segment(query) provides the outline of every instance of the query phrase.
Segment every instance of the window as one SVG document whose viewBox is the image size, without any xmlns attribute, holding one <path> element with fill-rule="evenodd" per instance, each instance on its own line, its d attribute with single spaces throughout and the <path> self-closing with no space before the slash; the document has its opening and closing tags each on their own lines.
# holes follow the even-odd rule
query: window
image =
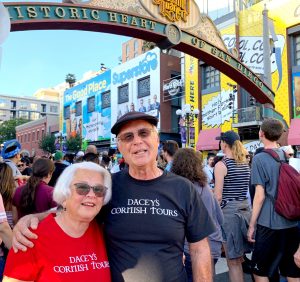
<svg viewBox="0 0 300 282">
<path fill-rule="evenodd" d="M 138 98 L 144 97 L 150 95 L 150 76 L 147 76 L 147 77 L 139 79 L 137 82 L 138 84 Z"/>
<path fill-rule="evenodd" d="M 30 119 L 32 120 L 36 120 L 40 118 L 40 113 L 36 112 L 31 112 L 30 115 Z"/>
<path fill-rule="evenodd" d="M 32 134 L 28 133 L 28 142 L 30 142 L 30 135 Z"/>
<path fill-rule="evenodd" d="M 95 110 L 95 96 L 91 96 L 93 97 L 89 97 L 87 101 L 88 107 L 88 113 L 96 111 Z"/>
<path fill-rule="evenodd" d="M 42 112 L 46 112 L 46 104 L 41 104 L 42 110 Z"/>
<path fill-rule="evenodd" d="M 32 132 L 32 141 L 35 141 L 35 132 Z"/>
<path fill-rule="evenodd" d="M 296 66 L 300 66 L 300 35 L 296 35 L 295 38 L 295 64 Z"/>
<path fill-rule="evenodd" d="M 16 101 L 12 100 L 11 101 L 11 109 L 16 109 Z"/>
<path fill-rule="evenodd" d="M 37 131 L 36 138 L 37 136 L 37 142 L 39 139 L 39 131 Z"/>
<path fill-rule="evenodd" d="M 121 104 L 129 101 L 129 88 L 128 84 L 124 84 L 126 85 L 123 85 L 119 87 L 118 88 L 118 104 Z"/>
<path fill-rule="evenodd" d="M 0 118 L 5 118 L 6 116 L 6 111 L 4 110 L 0 110 Z"/>
<path fill-rule="evenodd" d="M 138 52 L 139 42 L 138 40 L 134 40 L 134 57 L 137 57 L 138 56 Z"/>
<path fill-rule="evenodd" d="M 59 112 L 58 111 L 58 106 L 54 105 L 50 105 L 50 112 L 55 113 Z"/>
<path fill-rule="evenodd" d="M 28 142 L 27 141 L 27 134 L 25 134 L 24 137 L 24 143 Z"/>
<path fill-rule="evenodd" d="M 111 93 L 110 91 L 105 91 L 107 92 L 102 93 L 101 99 L 102 109 L 110 107 L 111 105 L 110 101 L 111 101 L 110 97 Z"/>
<path fill-rule="evenodd" d="M 126 48 L 126 59 L 124 60 L 128 61 L 129 59 L 129 53 L 130 47 L 129 49 L 129 44 L 127 44 L 125 48 Z"/>
<path fill-rule="evenodd" d="M 30 109 L 36 111 L 38 110 L 38 105 L 35 103 L 31 103 L 30 105 Z"/>
<path fill-rule="evenodd" d="M 203 65 L 203 80 L 202 78 L 203 86 L 202 84 L 203 89 L 207 89 L 220 86 L 220 72 L 216 69 L 210 66 L 205 65 L 204 67 Z"/>
<path fill-rule="evenodd" d="M 27 111 L 19 111 L 19 118 L 21 118 L 29 120 L 29 112 Z"/>
<path fill-rule="evenodd" d="M 75 116 L 81 116 L 82 114 L 82 101 L 78 101 L 77 103 L 76 101 L 75 108 Z"/>
<path fill-rule="evenodd" d="M 70 119 L 70 106 L 66 106 L 65 108 L 64 106 L 64 119 Z"/>
<path fill-rule="evenodd" d="M 44 130 L 42 130 L 42 137 L 44 137 Z"/>
</svg>

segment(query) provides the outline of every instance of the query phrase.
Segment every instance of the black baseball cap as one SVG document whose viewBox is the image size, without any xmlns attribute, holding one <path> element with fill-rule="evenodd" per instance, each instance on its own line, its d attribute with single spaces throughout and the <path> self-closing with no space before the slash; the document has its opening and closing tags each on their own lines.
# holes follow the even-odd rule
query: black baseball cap
<svg viewBox="0 0 300 282">
<path fill-rule="evenodd" d="M 144 120 L 155 126 L 157 126 L 158 122 L 158 120 L 156 117 L 146 114 L 142 112 L 133 111 L 125 114 L 118 119 L 111 129 L 111 133 L 118 135 L 121 129 L 127 122 L 137 120 Z"/>
<path fill-rule="evenodd" d="M 220 136 L 216 137 L 216 140 L 221 140 L 228 144 L 228 145 L 232 146 L 236 140 L 239 140 L 240 142 L 240 137 L 236 132 L 232 131 L 225 131 L 227 132 L 222 132 Z"/>
</svg>

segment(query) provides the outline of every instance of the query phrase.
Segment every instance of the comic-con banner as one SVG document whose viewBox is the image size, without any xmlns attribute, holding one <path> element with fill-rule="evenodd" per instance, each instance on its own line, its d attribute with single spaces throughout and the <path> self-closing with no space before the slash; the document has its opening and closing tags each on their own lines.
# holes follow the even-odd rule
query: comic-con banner
<svg viewBox="0 0 300 282">
<path fill-rule="evenodd" d="M 110 140 L 111 115 L 110 100 L 111 76 L 110 70 L 109 70 L 95 77 L 65 91 L 64 96 L 64 116 L 63 131 L 68 137 L 78 135 L 82 136 L 83 140 L 90 141 L 95 141 Z"/>
</svg>

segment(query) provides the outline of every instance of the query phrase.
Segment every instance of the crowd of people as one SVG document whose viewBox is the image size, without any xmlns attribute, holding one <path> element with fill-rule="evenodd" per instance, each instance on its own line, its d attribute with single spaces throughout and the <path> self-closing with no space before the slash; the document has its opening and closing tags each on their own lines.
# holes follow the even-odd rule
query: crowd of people
<svg viewBox="0 0 300 282">
<path fill-rule="evenodd" d="M 157 128 L 158 119 L 145 113 L 132 111 L 127 113 L 118 119 L 110 131 L 117 136 L 118 152 L 112 156 L 106 151 L 99 156 L 96 146 L 90 144 L 85 151 L 79 151 L 74 158 L 65 158 L 63 153 L 58 151 L 50 158 L 42 157 L 33 159 L 21 155 L 21 147 L 17 139 L 5 142 L 2 152 L 3 160 L 0 164 L 0 235 L 2 242 L 0 253 L 0 269 L 4 281 L 88 281 L 139 282 L 147 281 L 160 282 L 213 281 L 215 270 L 214 266 L 222 255 L 226 258 L 231 282 L 244 282 L 243 268 L 246 260 L 252 256 L 249 267 L 254 281 L 279 281 L 283 276 L 289 281 L 300 281 L 299 222 L 286 219 L 274 210 L 274 203 L 267 195 L 275 196 L 279 174 L 279 167 L 275 160 L 260 148 L 253 156 L 244 147 L 238 134 L 233 131 L 224 132 L 217 138 L 220 142 L 220 151 L 216 154 L 208 154 L 205 165 L 201 153 L 191 148 L 180 148 L 175 140 L 166 140 L 161 145 Z M 274 119 L 266 119 L 261 126 L 259 137 L 265 148 L 275 150 L 284 162 L 292 157 L 291 147 L 279 148 L 277 142 L 283 131 L 282 123 Z"/>
</svg>

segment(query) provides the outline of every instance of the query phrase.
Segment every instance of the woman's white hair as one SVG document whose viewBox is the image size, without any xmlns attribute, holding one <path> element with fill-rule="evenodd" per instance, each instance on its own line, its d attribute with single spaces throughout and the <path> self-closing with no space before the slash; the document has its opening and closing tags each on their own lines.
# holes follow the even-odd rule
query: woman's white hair
<svg viewBox="0 0 300 282">
<path fill-rule="evenodd" d="M 112 185 L 110 173 L 104 168 L 97 164 L 92 162 L 83 162 L 79 163 L 73 164 L 67 167 L 62 173 L 58 179 L 54 188 L 53 197 L 57 204 L 62 205 L 65 200 L 70 197 L 71 193 L 71 183 L 75 174 L 78 169 L 83 169 L 93 171 L 100 173 L 103 177 L 103 185 L 108 188 L 108 189 L 104 198 L 104 205 L 108 203 L 111 198 L 112 191 L 111 186 Z"/>
</svg>

